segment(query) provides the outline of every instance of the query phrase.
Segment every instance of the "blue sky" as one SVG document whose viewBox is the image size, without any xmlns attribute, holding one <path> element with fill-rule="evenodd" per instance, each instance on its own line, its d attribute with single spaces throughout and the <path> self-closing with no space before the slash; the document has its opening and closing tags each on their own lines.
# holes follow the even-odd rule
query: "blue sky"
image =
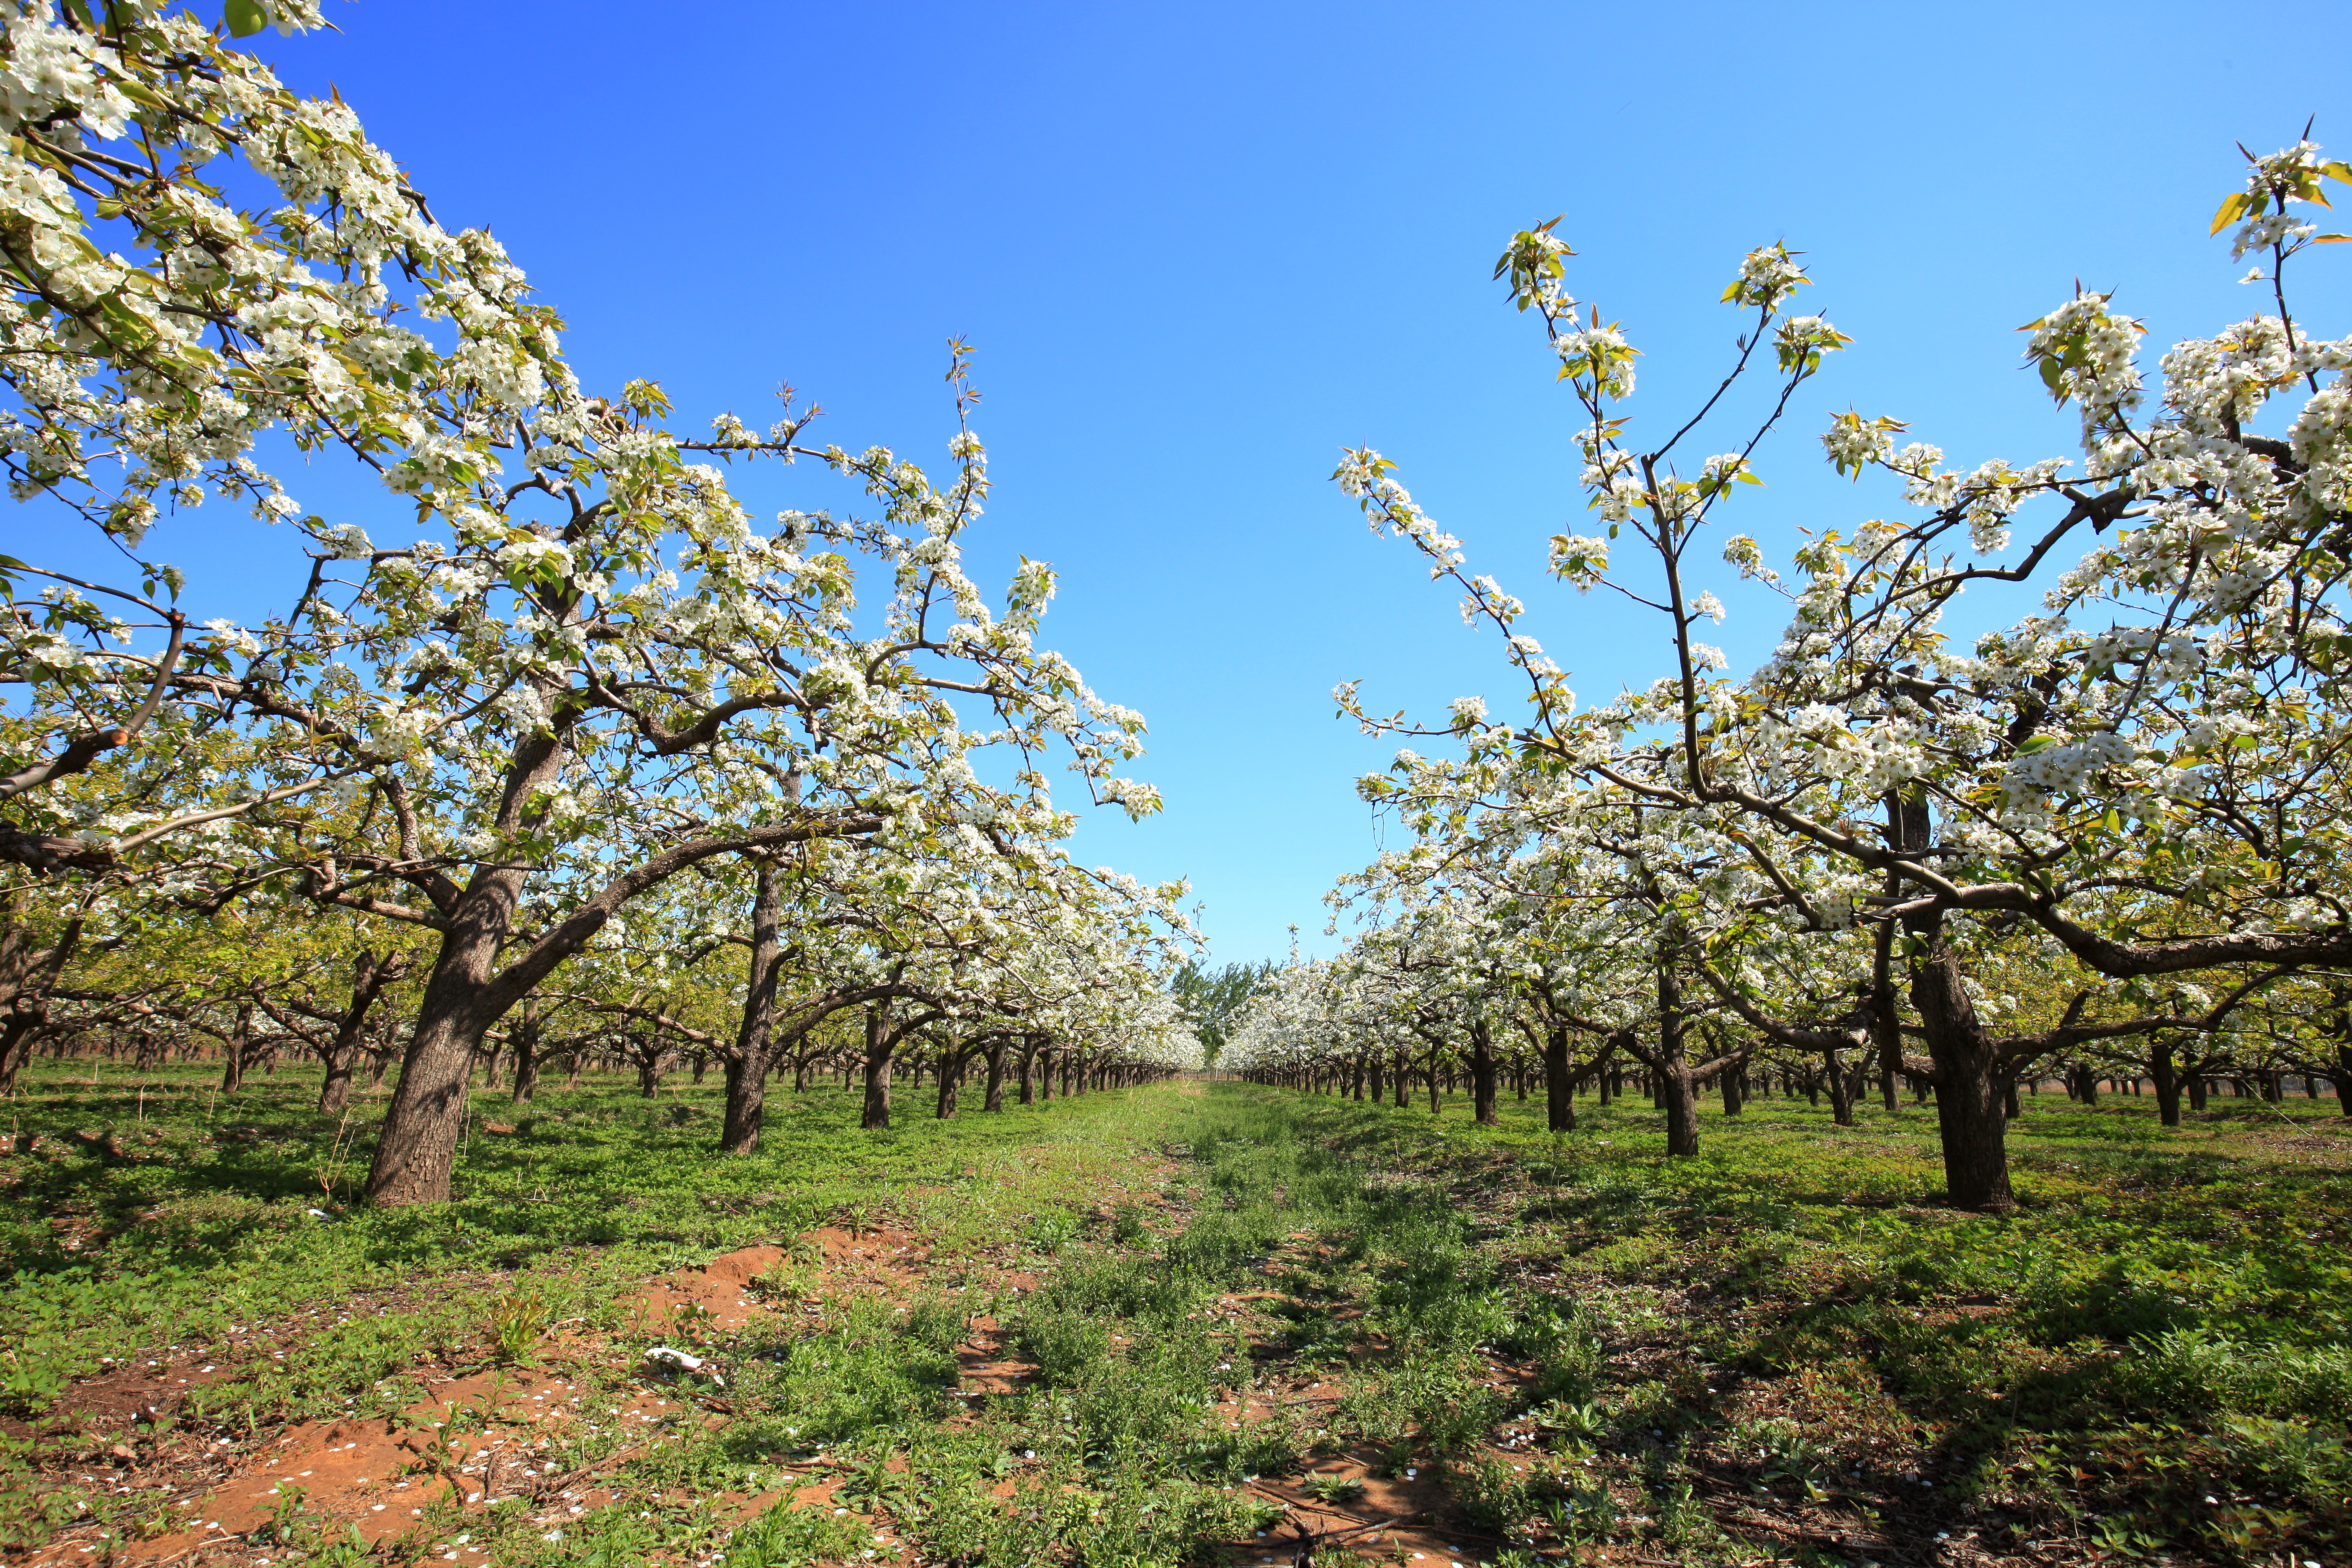
<svg viewBox="0 0 2352 1568">
<path fill-rule="evenodd" d="M 1745 249 L 1786 237 L 1820 280 L 1809 301 L 1858 341 L 1801 401 L 1736 523 L 1781 554 L 1798 525 L 1846 527 L 1896 502 L 1830 476 L 1811 438 L 1833 408 L 1897 415 L 1962 462 L 2067 453 L 2072 426 L 2019 368 L 2017 328 L 2084 281 L 2148 320 L 2158 340 L 2210 331 L 2257 304 L 2205 224 L 2249 146 L 2283 146 L 2317 112 L 2316 140 L 2352 149 L 2352 7 L 2317 4 L 1912 6 L 698 5 L 326 0 L 340 33 L 265 45 L 297 87 L 338 87 L 453 225 L 488 225 L 570 321 L 569 351 L 592 386 L 653 376 L 697 419 L 729 407 L 761 425 L 782 380 L 823 404 L 824 437 L 941 461 L 954 413 L 940 378 L 950 333 L 973 342 L 997 496 L 975 559 L 990 583 L 1022 552 L 1061 570 L 1049 635 L 1102 692 L 1148 715 L 1161 817 L 1088 821 L 1078 853 L 1150 877 L 1193 879 L 1217 962 L 1279 953 L 1291 921 L 1322 951 L 1320 893 L 1374 852 L 1377 830 L 1349 782 L 1389 752 L 1333 717 L 1332 684 L 1360 677 L 1372 706 L 1432 713 L 1463 692 L 1510 696 L 1499 662 L 1396 543 L 1373 541 L 1328 477 L 1343 443 L 1381 447 L 1426 507 L 1533 606 L 1530 626 L 1591 697 L 1660 671 L 1661 630 L 1540 578 L 1546 536 L 1580 521 L 1567 398 L 1553 386 L 1538 324 L 1510 312 L 1488 273 L 1510 231 L 1564 211 L 1574 294 L 1596 301 L 1645 351 L 1634 414 L 1663 422 L 1723 367 L 1738 321 L 1716 299 Z M 2304 306 L 2341 333 L 2347 257 L 2320 251 L 2307 264 Z M 1738 599 L 1722 639 L 1744 666 L 1778 633 L 1771 605 Z M 752 489 L 769 510 L 813 496 L 799 474 Z"/>
</svg>

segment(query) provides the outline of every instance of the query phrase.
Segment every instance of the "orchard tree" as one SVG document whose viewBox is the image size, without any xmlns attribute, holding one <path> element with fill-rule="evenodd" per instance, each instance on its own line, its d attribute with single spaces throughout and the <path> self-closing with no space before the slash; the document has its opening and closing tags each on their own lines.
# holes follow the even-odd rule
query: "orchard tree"
<svg viewBox="0 0 2352 1568">
<path fill-rule="evenodd" d="M 5 664 L 52 751 L 14 763 L 14 858 L 47 868 L 104 869 L 189 826 L 229 821 L 252 887 L 290 882 L 318 903 L 431 932 L 436 944 L 366 1192 L 379 1205 L 446 1197 L 469 1066 L 487 1032 L 630 901 L 699 862 L 822 840 L 920 845 L 956 826 L 1024 829 L 1055 817 L 1037 761 L 1065 745 L 1096 799 L 1148 812 L 1157 797 L 1114 774 L 1142 728 L 1034 641 L 1053 574 L 1025 561 L 996 613 L 959 565 L 989 487 L 959 345 L 952 372 L 960 414 L 944 487 L 889 450 L 810 447 L 797 403 L 762 434 L 723 414 L 706 437 L 680 435 L 649 380 L 604 398 L 584 393 L 558 348 L 559 320 L 485 230 L 447 231 L 340 99 L 302 100 L 216 26 L 140 6 L 34 9 L 11 27 L 10 200 L 0 374 L 17 397 L 0 450 L 20 497 L 62 505 L 123 550 L 126 581 L 102 584 L 18 563 Z M 290 585 L 282 613 L 261 625 L 187 626 L 179 573 L 142 553 L 164 512 L 194 509 L 215 494 L 285 528 Z M 809 457 L 864 486 L 877 516 L 786 511 L 772 531 L 753 528 L 719 464 Z M 307 511 L 257 455 L 273 431 L 304 452 L 338 452 L 381 479 L 387 500 L 362 521 Z M 209 776 L 125 794 L 81 821 L 47 810 L 52 785 L 128 747 L 165 776 L 196 754 Z M 1008 807 L 976 790 L 971 753 L 986 745 L 1017 754 L 1020 783 Z M 249 209 L 223 200 L 221 159 L 264 194 Z M 273 11 L 289 29 L 317 25 L 316 8 L 300 0 Z M 861 605 L 861 563 L 886 591 Z"/>
<path fill-rule="evenodd" d="M 2138 363 L 2144 327 L 2103 295 L 2080 291 L 2030 325 L 2027 357 L 2053 397 L 2082 411 L 2081 456 L 1952 467 L 1893 416 L 1837 415 L 1822 441 L 1841 473 L 1884 476 L 1915 513 L 1908 521 L 1808 528 L 1788 632 L 1769 661 L 1740 680 L 1696 630 L 1724 612 L 1701 558 L 1781 589 L 1756 541 L 1716 528 L 1768 437 L 1846 335 L 1793 303 L 1807 279 L 1785 246 L 1751 252 L 1722 297 L 1749 317 L 1721 388 L 1654 445 L 1637 443 L 1622 406 L 1633 391 L 1634 346 L 1563 289 L 1568 248 L 1548 225 L 1517 234 L 1496 268 L 1518 309 L 1539 317 L 1582 415 L 1583 487 L 1606 534 L 1556 536 L 1551 564 L 1571 586 L 1622 592 L 1663 618 L 1672 665 L 1656 685 L 1581 714 L 1559 668 L 1514 626 L 1524 605 L 1465 562 L 1370 448 L 1349 453 L 1338 477 L 1381 528 L 1407 539 L 1500 636 L 1534 711 L 1511 735 L 1519 762 L 1709 823 L 1747 846 L 1783 906 L 1813 922 L 1849 907 L 1874 928 L 1873 1038 L 1889 1063 L 1900 1046 L 1895 963 L 1927 1051 L 1952 1200 L 1969 1208 L 2007 1205 L 2003 1077 L 2056 1044 L 2000 1036 L 1979 1013 L 1968 969 L 1970 925 L 2031 925 L 2089 972 L 2118 983 L 2225 970 L 2214 990 L 2237 998 L 2294 969 L 2352 964 L 2344 866 L 2347 510 L 2352 504 L 2352 343 L 2316 335 L 2288 308 L 2287 268 L 2319 235 L 2301 214 L 2351 171 L 2305 142 L 2251 164 L 2214 219 L 2276 308 L 2166 352 L 2153 399 Z M 2030 595 L 2011 623 L 1963 647 L 1942 629 L 1946 605 L 1966 588 Z M 2155 1000 L 2118 1033 L 2205 1025 Z M 1746 381 L 1765 379 L 1753 417 L 1719 437 Z M 1612 562 L 1630 547 L 1645 571 Z"/>
</svg>

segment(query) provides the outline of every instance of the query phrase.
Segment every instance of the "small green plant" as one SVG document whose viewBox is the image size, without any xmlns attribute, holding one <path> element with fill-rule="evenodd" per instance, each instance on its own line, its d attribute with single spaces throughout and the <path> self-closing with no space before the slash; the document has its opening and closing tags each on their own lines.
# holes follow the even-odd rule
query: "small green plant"
<svg viewBox="0 0 2352 1568">
<path fill-rule="evenodd" d="M 1474 1524 L 1495 1534 L 1507 1536 L 1517 1533 L 1537 1513 L 1535 1502 L 1522 1476 L 1499 1460 L 1482 1459 L 1447 1468 L 1452 1491 Z"/>
<path fill-rule="evenodd" d="M 1063 1209 L 1049 1208 L 1035 1215 L 1027 1229 L 1025 1240 L 1034 1250 L 1049 1255 L 1055 1254 L 1077 1236 L 1080 1226 L 1076 1216 Z"/>
<path fill-rule="evenodd" d="M 815 1272 L 808 1264 L 787 1258 L 773 1264 L 749 1282 L 753 1292 L 768 1301 L 796 1300 L 808 1294 L 815 1283 Z"/>
<path fill-rule="evenodd" d="M 1599 1384 L 1604 1357 L 1602 1348 L 1595 1338 L 1572 1337 L 1557 1340 L 1542 1356 L 1530 1395 L 1538 1400 L 1590 1401 Z"/>
<path fill-rule="evenodd" d="M 1361 1479 L 1336 1474 L 1318 1473 L 1309 1475 L 1300 1484 L 1300 1489 L 1317 1501 L 1332 1504 L 1342 1504 L 1361 1496 L 1366 1489 Z"/>
<path fill-rule="evenodd" d="M 510 1291 L 492 1300 L 484 1310 L 484 1325 L 498 1360 L 505 1365 L 520 1365 L 532 1360 L 551 1319 L 551 1308 L 537 1289 Z"/>
<path fill-rule="evenodd" d="M 265 1543 L 290 1551 L 302 1551 L 318 1542 L 320 1521 L 308 1512 L 304 1489 L 282 1480 L 274 1488 L 274 1500 L 269 1516 L 254 1532 L 252 1539 L 257 1543 Z"/>
<path fill-rule="evenodd" d="M 716 1334 L 718 1324 L 717 1313 L 697 1302 L 686 1301 L 673 1308 L 670 1314 L 671 1331 L 676 1336 L 697 1347 L 708 1343 Z"/>
<path fill-rule="evenodd" d="M 2163 1545 L 2161 1537 L 2140 1528 L 2140 1521 L 2127 1517 L 2111 1516 L 2090 1521 L 2090 1539 L 2105 1552 L 2125 1558 L 2142 1560 L 2155 1557 Z"/>
<path fill-rule="evenodd" d="M 1591 1454 L 1594 1441 L 1609 1428 L 1609 1420 L 1599 1405 L 1591 1402 L 1573 1403 L 1559 1401 L 1539 1407 L 1533 1415 L 1537 1426 L 1549 1436 L 1549 1446 L 1556 1452 L 1570 1458 L 1583 1458 Z"/>
<path fill-rule="evenodd" d="M 410 1423 L 410 1430 L 418 1437 L 414 1448 L 416 1458 L 401 1467 L 409 1473 L 423 1474 L 448 1480 L 453 1489 L 458 1486 L 467 1451 L 461 1436 L 461 1418 L 469 1412 L 455 1402 L 445 1402 L 436 1412 L 438 1418 L 415 1418 Z"/>
<path fill-rule="evenodd" d="M 1688 1480 L 1677 1480 L 1666 1489 L 1658 1500 L 1656 1516 L 1661 1537 L 1667 1544 L 1686 1549 L 1699 1548 L 1722 1541 L 1722 1532 Z"/>
<path fill-rule="evenodd" d="M 736 1529 L 719 1562 L 719 1568 L 799 1568 L 816 1562 L 855 1562 L 865 1542 L 863 1521 L 782 1502 Z"/>
<path fill-rule="evenodd" d="M 898 1513 L 918 1505 L 914 1477 L 895 1449 L 885 1444 L 857 1464 L 839 1488 L 838 1496 L 845 1500 L 856 1500 L 862 1505 Z"/>
<path fill-rule="evenodd" d="M 1727 1440 L 1735 1452 L 1744 1451 L 1757 1464 L 1759 1487 L 1791 1486 L 1809 1501 L 1825 1501 L 1835 1468 L 1834 1456 L 1812 1438 L 1795 1421 L 1775 1418 L 1734 1426 Z"/>
<path fill-rule="evenodd" d="M 1605 1487 L 1588 1484 L 1574 1486 L 1542 1501 L 1538 1510 L 1556 1537 L 1573 1547 L 1605 1541 L 1613 1533 L 1619 1515 L 1614 1500 Z"/>
<path fill-rule="evenodd" d="M 1013 1341 L 1016 1353 L 1038 1366 L 1040 1377 L 1049 1384 L 1070 1384 L 1108 1357 L 1109 1352 L 1108 1331 L 1098 1321 L 1076 1313 L 1046 1310 L 1025 1314 L 1018 1325 Z"/>
<path fill-rule="evenodd" d="M 169 1507 L 159 1504 L 132 1517 L 125 1527 L 126 1536 L 134 1541 L 151 1541 L 172 1532 L 179 1524 Z"/>
<path fill-rule="evenodd" d="M 899 1331 L 906 1340 L 942 1356 L 951 1356 L 969 1332 L 969 1316 L 963 1308 L 940 1296 L 919 1300 L 907 1315 Z"/>
<path fill-rule="evenodd" d="M 30 1449 L 30 1443 L 0 1431 L 0 1551 L 26 1552 L 47 1542 L 79 1514 L 84 1494 L 68 1487 L 37 1491 L 35 1473 L 20 1462 L 19 1456 Z"/>
<path fill-rule="evenodd" d="M 302 1568 L 372 1568 L 378 1559 L 373 1548 L 354 1522 L 343 1537 L 328 1542 L 313 1550 L 302 1562 Z"/>
</svg>

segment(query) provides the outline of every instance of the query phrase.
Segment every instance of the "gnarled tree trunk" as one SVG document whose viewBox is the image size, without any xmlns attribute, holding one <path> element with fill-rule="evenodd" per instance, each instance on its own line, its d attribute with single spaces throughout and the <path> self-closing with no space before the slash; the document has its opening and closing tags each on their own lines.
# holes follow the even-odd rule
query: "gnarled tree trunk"
<svg viewBox="0 0 2352 1568">
<path fill-rule="evenodd" d="M 534 1100 L 540 1069 L 542 1026 L 534 1010 L 526 1003 L 524 1011 L 513 1027 L 512 1051 L 513 1058 L 512 1099 L 517 1103 L 530 1103 Z"/>
<path fill-rule="evenodd" d="M 961 1082 L 969 1058 L 969 1052 L 948 1049 L 942 1052 L 939 1066 L 935 1116 L 937 1120 L 951 1120 L 959 1111 Z"/>
<path fill-rule="evenodd" d="M 1659 1033 L 1656 1058 L 1651 1063 L 1665 1114 L 1667 1128 L 1667 1152 L 1669 1156 L 1695 1156 L 1698 1152 L 1698 1130 L 1695 1089 L 1686 1058 L 1685 1024 L 1677 979 L 1670 963 L 1658 964 Z"/>
<path fill-rule="evenodd" d="M 2160 1033 L 2152 1038 L 2148 1051 L 2148 1067 L 2158 1108 L 2161 1126 L 2177 1128 L 2181 1125 L 2181 1086 L 2176 1070 L 2172 1042 Z"/>
<path fill-rule="evenodd" d="M 2014 1206 L 2006 1163 L 2006 1120 L 2000 1087 L 2000 1049 L 1977 1014 L 1957 959 L 1938 929 L 1928 936 L 1927 951 L 1914 964 L 1911 993 L 1935 1068 L 1935 1095 L 1949 1201 L 1969 1210 L 2000 1210 Z"/>
<path fill-rule="evenodd" d="M 526 876 L 520 868 L 495 866 L 478 871 L 451 916 L 425 988 L 376 1148 L 365 1193 L 370 1205 L 387 1206 L 446 1200 L 464 1119 L 469 1068 L 479 1038 L 510 1003 L 496 984 L 498 959 Z M 542 780 L 529 774 L 515 786 L 535 790 Z"/>
<path fill-rule="evenodd" d="M 1543 1069 L 1545 1083 L 1548 1130 L 1556 1132 L 1573 1131 L 1577 1125 L 1569 1029 L 1565 1025 L 1548 1025 L 1544 1038 Z"/>
<path fill-rule="evenodd" d="M 776 867 L 764 856 L 757 860 L 747 991 L 734 1048 L 725 1063 L 726 1103 L 719 1146 L 725 1153 L 749 1154 L 758 1150 L 773 1037 L 773 1009 L 782 963 L 781 923 L 782 901 Z"/>
<path fill-rule="evenodd" d="M 248 1000 L 239 1005 L 232 1030 L 225 1039 L 225 1066 L 220 1089 L 224 1095 L 236 1094 L 241 1089 L 248 1061 L 254 1005 Z"/>
<path fill-rule="evenodd" d="M 983 1113 L 1002 1113 L 1005 1060 L 1010 1042 L 1001 1037 L 990 1044 L 986 1050 L 986 1079 Z"/>
<path fill-rule="evenodd" d="M 1491 1027 L 1487 1021 L 1482 1018 L 1473 1022 L 1470 1029 L 1472 1080 L 1475 1119 L 1479 1125 L 1498 1125 L 1496 1070 Z"/>
<path fill-rule="evenodd" d="M 1832 1100 L 1833 1121 L 1837 1125 L 1851 1126 L 1854 1124 L 1853 1097 L 1838 1048 L 1832 1045 L 1822 1048 L 1823 1074 Z"/>
</svg>

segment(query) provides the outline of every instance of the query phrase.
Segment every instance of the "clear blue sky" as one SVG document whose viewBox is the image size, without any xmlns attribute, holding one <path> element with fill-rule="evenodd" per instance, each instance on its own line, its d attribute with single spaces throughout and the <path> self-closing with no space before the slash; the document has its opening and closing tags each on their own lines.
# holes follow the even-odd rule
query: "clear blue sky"
<svg viewBox="0 0 2352 1568">
<path fill-rule="evenodd" d="M 824 405 L 826 437 L 940 460 L 953 414 L 940 379 L 950 333 L 973 341 L 997 494 L 977 563 L 992 584 L 1018 551 L 1055 563 L 1063 585 L 1047 630 L 1100 690 L 1147 713 L 1163 816 L 1089 822 L 1079 852 L 1150 878 L 1192 878 L 1218 962 L 1279 953 L 1291 921 L 1321 950 L 1319 894 L 1376 847 L 1349 781 L 1388 752 L 1332 716 L 1331 685 L 1360 677 L 1373 706 L 1431 712 L 1465 691 L 1511 697 L 1496 660 L 1396 544 L 1375 542 L 1327 478 L 1342 444 L 1378 445 L 1438 519 L 1534 605 L 1533 628 L 1592 697 L 1660 671 L 1659 630 L 1543 583 L 1544 538 L 1579 519 L 1569 418 L 1534 321 L 1509 312 L 1488 272 L 1510 231 L 1564 211 L 1574 294 L 1599 301 L 1645 352 L 1635 413 L 1662 420 L 1726 362 L 1736 321 L 1715 300 L 1745 249 L 1781 237 L 1808 254 L 1821 309 L 1858 342 L 1801 404 L 1736 527 L 1779 544 L 1799 522 L 1847 527 L 1895 500 L 1830 477 L 1811 438 L 1833 407 L 1896 414 L 1962 461 L 2065 453 L 2071 426 L 2019 368 L 2017 328 L 2084 281 L 2149 321 L 2158 340 L 2210 331 L 2256 306 L 2205 220 L 2237 176 L 2233 138 L 2268 152 L 2318 113 L 2317 140 L 2352 151 L 2352 8 L 2339 4 L 1748 6 L 646 5 L 326 0 L 340 34 L 266 44 L 298 87 L 337 86 L 453 225 L 488 225 L 571 322 L 570 351 L 592 386 L 651 375 L 698 418 L 730 406 L 759 425 L 786 379 Z M 2341 333 L 2351 258 L 2317 253 L 2303 299 Z M 1778 633 L 1770 605 L 1739 601 L 1723 639 L 1744 665 Z"/>
</svg>

